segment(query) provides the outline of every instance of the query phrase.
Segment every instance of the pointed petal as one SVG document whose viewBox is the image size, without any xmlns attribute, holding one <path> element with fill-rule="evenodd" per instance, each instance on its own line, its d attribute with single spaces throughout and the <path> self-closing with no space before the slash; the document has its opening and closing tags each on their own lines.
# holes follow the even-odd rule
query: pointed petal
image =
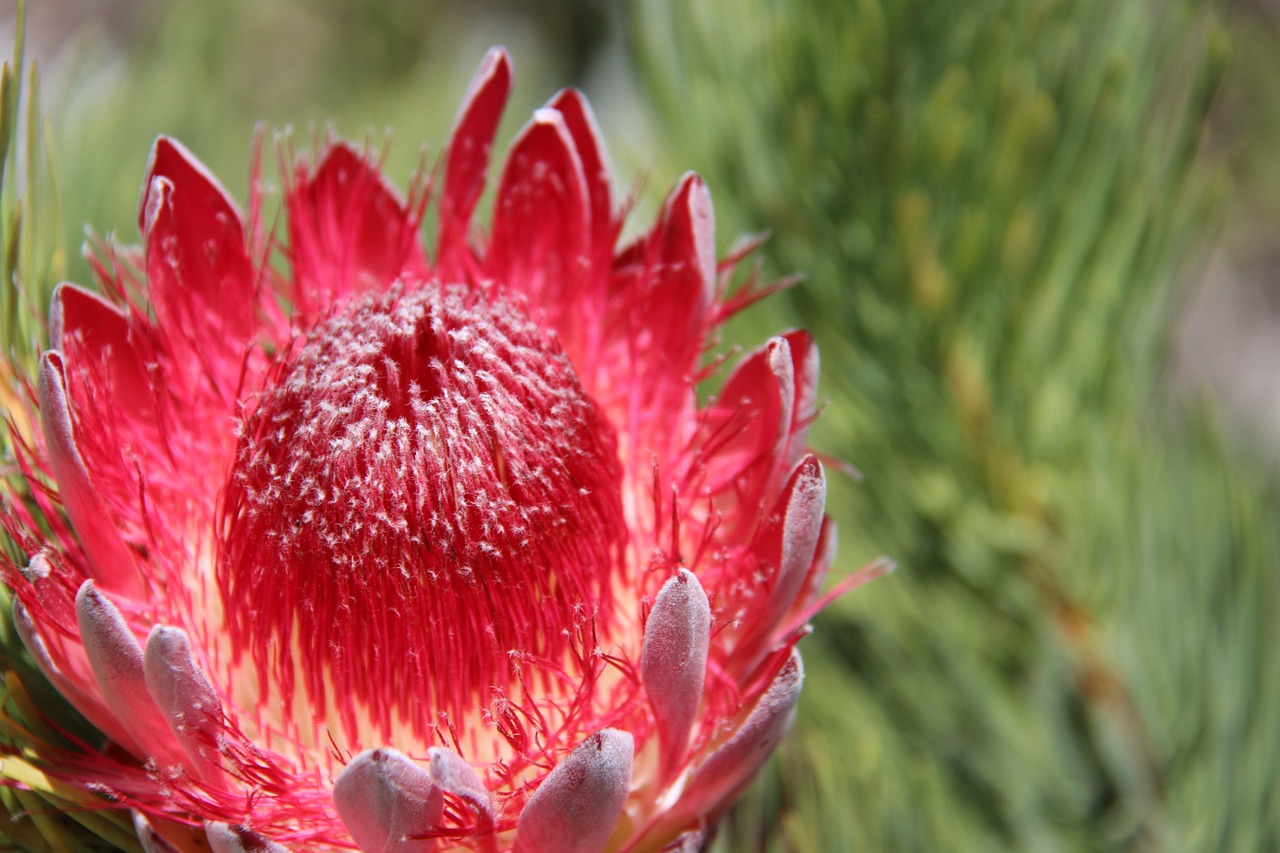
<svg viewBox="0 0 1280 853">
<path fill-rule="evenodd" d="M 825 517 L 826 482 L 823 467 L 814 455 L 808 455 L 798 466 L 785 486 L 773 516 L 774 522 L 767 525 L 762 536 L 764 551 L 757 551 L 769 565 L 776 567 L 775 582 L 769 593 L 767 606 L 762 614 L 762 627 L 775 626 L 794 605 L 814 562 Z"/>
<path fill-rule="evenodd" d="M 107 709 L 105 705 L 62 671 L 55 662 L 44 640 L 22 602 L 16 599 L 12 606 L 13 620 L 19 637 L 43 674 L 66 700 L 96 728 L 114 742 L 138 756 L 145 754 L 119 719 Z"/>
<path fill-rule="evenodd" d="M 827 501 L 827 475 L 817 457 L 809 454 L 800 464 L 782 492 L 780 501 L 786 501 L 786 515 L 782 527 L 781 550 L 778 554 L 778 582 L 770 597 L 772 605 L 771 612 L 780 616 L 794 605 L 796 598 L 817 552 Z"/>
<path fill-rule="evenodd" d="M 581 291 L 589 265 L 590 228 L 589 203 L 583 172 L 570 131 L 559 111 L 541 108 L 513 143 L 501 177 L 494 208 L 490 253 L 485 263 L 488 274 L 501 285 L 528 296 L 534 312 L 545 312 L 548 325 L 563 337 L 572 338 L 580 334 L 578 327 L 565 321 L 568 313 L 579 319 Z"/>
<path fill-rule="evenodd" d="M 488 826 L 492 826 L 495 815 L 492 798 L 480 776 L 458 754 L 447 748 L 436 747 L 429 749 L 431 779 L 439 788 L 468 802 L 477 812 Z"/>
<path fill-rule="evenodd" d="M 202 209 L 215 216 L 226 215 L 238 222 L 244 220 L 233 198 L 199 159 L 177 140 L 166 136 L 160 136 L 156 140 L 150 153 L 146 172 L 147 176 L 138 210 L 138 224 L 141 231 L 146 234 L 150 213 L 149 206 L 153 200 L 148 194 L 152 181 L 157 177 L 164 178 L 174 185 L 190 188 L 185 192 L 191 196 L 189 203 L 196 209 Z"/>
<path fill-rule="evenodd" d="M 166 333 L 177 364 L 187 357 L 204 370 L 189 369 L 187 381 L 212 381 L 215 391 L 228 398 L 240 373 L 244 348 L 254 332 L 256 279 L 247 252 L 242 216 L 230 197 L 207 170 L 192 154 L 171 138 L 160 137 L 154 145 L 140 213 L 140 222 L 145 239 L 148 288 L 159 328 Z"/>
<path fill-rule="evenodd" d="M 172 462 L 166 450 L 166 425 L 171 421 L 157 410 L 156 400 L 163 398 L 163 371 L 150 375 L 147 365 L 157 365 L 153 353 L 144 358 L 142 352 L 151 353 L 149 334 L 134 327 L 123 310 L 87 290 L 65 283 L 55 289 L 50 306 L 50 335 L 62 360 L 64 389 L 79 453 L 106 510 L 126 538 L 141 515 L 139 504 L 139 471 L 159 480 L 166 479 L 159 472 Z M 171 504 L 151 491 L 150 510 L 162 513 Z"/>
<path fill-rule="evenodd" d="M 486 55 L 470 84 L 454 123 L 445 164 L 443 192 L 440 198 L 437 269 L 444 280 L 456 280 L 465 268 L 463 258 L 467 251 L 467 239 L 472 213 L 484 187 L 494 135 L 511 87 L 511 62 L 502 48 L 492 48 Z"/>
<path fill-rule="evenodd" d="M 63 353 L 66 362 L 74 366 L 102 367 L 114 402 L 130 413 L 146 417 L 145 411 L 152 407 L 151 393 L 142 364 L 131 340 L 128 319 L 123 312 L 97 295 L 71 284 L 62 283 L 55 288 L 51 303 L 49 326 L 52 348 Z"/>
<path fill-rule="evenodd" d="M 547 776 L 525 806 L 518 819 L 514 853 L 599 853 L 611 835 L 623 811 L 631 781 L 634 741 L 629 733 L 612 729 L 605 729 L 589 737 L 580 745 Z"/>
<path fill-rule="evenodd" d="M 141 576 L 114 522 L 110 519 L 77 447 L 67 395 L 62 355 L 56 351 L 48 351 L 40 359 L 38 393 L 49 462 L 65 508 L 88 557 L 95 580 L 114 592 L 135 597 L 141 596 L 144 590 Z"/>
<path fill-rule="evenodd" d="M 365 853 L 426 853 L 435 849 L 436 843 L 433 838 L 421 838 L 436 828 L 443 811 L 443 792 L 432 782 L 431 775 L 394 749 L 384 748 L 363 751 L 340 773 L 334 783 L 333 798 L 339 814 L 358 847 Z"/>
<path fill-rule="evenodd" d="M 185 631 L 176 627 L 157 625 L 151 631 L 144 654 L 144 668 L 147 687 L 177 740 L 187 755 L 189 768 L 206 782 L 220 782 L 222 775 L 218 746 L 223 726 L 223 713 L 220 699 L 207 677 L 192 658 L 189 639 Z"/>
<path fill-rule="evenodd" d="M 205 825 L 206 835 L 212 853 L 288 853 L 287 848 L 267 839 L 244 826 L 234 826 L 221 822 L 207 821 Z"/>
<path fill-rule="evenodd" d="M 667 198 L 657 223 L 637 247 L 637 252 L 626 252 L 622 267 L 623 281 L 641 292 L 620 292 L 622 307 L 635 307 L 643 313 L 638 328 L 651 329 L 658 335 L 653 347 L 665 352 L 673 345 L 672 358 L 682 371 L 687 369 L 686 358 L 699 348 L 704 335 L 708 309 L 716 292 L 716 215 L 707 186 L 695 173 L 688 173 Z"/>
<path fill-rule="evenodd" d="M 332 143 L 315 169 L 304 175 L 288 195 L 290 255 L 294 277 L 293 296 L 296 310 L 308 321 L 313 321 L 329 307 L 351 295 L 387 287 L 405 271 L 424 272 L 426 264 L 418 240 L 417 217 L 384 178 L 380 171 L 349 144 Z"/>
<path fill-rule="evenodd" d="M 715 235 L 714 214 L 710 193 L 698 175 L 688 173 L 668 198 L 656 226 L 632 249 L 623 253 L 615 266 L 612 311 L 617 322 L 609 324 L 625 331 L 639 352 L 640 364 L 654 363 L 662 379 L 682 381 L 691 370 L 704 342 L 716 282 Z"/>
<path fill-rule="evenodd" d="M 820 366 L 819 353 L 811 335 L 807 331 L 797 330 L 783 336 L 788 343 L 793 371 L 794 402 L 782 463 L 783 470 L 789 470 L 797 463 L 804 451 L 810 425 L 817 414 L 817 388 Z"/>
<path fill-rule="evenodd" d="M 716 281 L 715 220 L 710 193 L 702 179 L 690 172 L 684 177 L 667 204 L 660 257 L 680 268 L 672 271 L 687 292 L 687 301 L 701 311 L 705 311 L 714 292 Z"/>
<path fill-rule="evenodd" d="M 803 666 L 799 653 L 793 649 L 789 658 L 739 728 L 700 765 L 687 786 L 688 807 L 700 814 L 713 814 L 720 808 L 729 804 L 734 796 L 747 784 L 777 746 L 793 722 L 795 707 L 803 682 Z"/>
<path fill-rule="evenodd" d="M 708 437 L 703 449 L 707 457 L 707 486 L 724 513 L 735 509 L 730 535 L 743 535 L 758 522 L 761 511 L 773 504 L 783 477 L 792 469 L 794 462 L 788 462 L 791 426 L 795 421 L 797 406 L 797 369 L 789 340 L 784 337 L 775 337 L 743 359 L 729 376 L 715 404 L 707 410 L 705 432 Z M 804 447 L 802 435 L 797 447 Z"/>
<path fill-rule="evenodd" d="M 703 693 L 711 624 L 710 605 L 701 584 L 691 572 L 681 568 L 660 590 L 646 622 L 641 657 L 642 681 L 654 711 L 660 744 L 659 781 L 665 783 L 684 759 Z"/>
<path fill-rule="evenodd" d="M 560 113 L 572 138 L 588 191 L 589 215 L 593 231 L 592 238 L 594 248 L 607 256 L 612 254 L 617 227 L 611 200 L 611 172 L 602 142 L 602 138 L 587 100 L 578 89 L 569 88 L 562 91 L 548 105 Z"/>
<path fill-rule="evenodd" d="M 797 602 L 806 607 L 811 606 L 817 601 L 822 593 L 822 588 L 830 569 L 834 564 L 839 545 L 838 526 L 830 517 L 824 516 L 824 518 L 815 551 L 813 563 L 808 573 Z"/>
<path fill-rule="evenodd" d="M 144 751 L 142 757 L 154 757 L 163 762 L 181 761 L 181 753 L 171 741 L 167 722 L 148 691 L 145 677 L 143 651 L 114 603 L 95 588 L 93 581 L 85 581 L 76 597 L 77 622 L 84 648 L 102 696 L 108 708 L 129 730 L 134 740 Z"/>
</svg>

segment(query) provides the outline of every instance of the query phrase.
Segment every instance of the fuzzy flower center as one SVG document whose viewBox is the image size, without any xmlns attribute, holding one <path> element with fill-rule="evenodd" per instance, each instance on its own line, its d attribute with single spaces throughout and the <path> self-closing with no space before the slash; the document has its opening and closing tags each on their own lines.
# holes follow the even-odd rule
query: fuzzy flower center
<svg viewBox="0 0 1280 853">
<path fill-rule="evenodd" d="M 375 732 L 383 738 L 407 725 L 420 740 L 450 720 L 484 711 L 530 677 L 549 679 L 564 666 L 574 629 L 608 606 L 607 586 L 624 530 L 619 496 L 620 470 L 612 430 L 579 383 L 569 362 L 516 304 L 430 283 L 359 298 L 309 332 L 301 346 L 284 355 L 242 426 L 235 468 L 228 484 L 219 583 L 235 653 L 255 662 L 264 699 L 293 708 L 297 680 L 302 680 L 317 722 L 336 709 L 352 741 Z"/>
</svg>

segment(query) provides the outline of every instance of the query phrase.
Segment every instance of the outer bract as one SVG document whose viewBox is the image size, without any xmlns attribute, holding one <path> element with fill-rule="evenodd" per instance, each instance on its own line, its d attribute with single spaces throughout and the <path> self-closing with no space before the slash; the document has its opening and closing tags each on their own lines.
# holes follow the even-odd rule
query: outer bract
<svg viewBox="0 0 1280 853">
<path fill-rule="evenodd" d="M 143 249 L 103 248 L 93 258 L 105 298 L 69 284 L 57 289 L 35 391 L 42 433 L 20 449 L 36 506 L 11 499 L 5 521 L 29 562 L 8 567 L 20 634 L 51 681 L 110 740 L 59 761 L 49 771 L 133 809 L 147 849 L 165 849 L 193 820 L 216 850 L 559 851 L 694 850 L 788 727 L 803 673 L 793 646 L 803 633 L 834 543 L 821 464 L 803 448 L 814 410 L 817 351 L 803 331 L 776 337 L 740 361 L 713 402 L 700 406 L 694 390 L 714 327 L 764 290 L 726 291 L 730 263 L 716 264 L 710 195 L 696 175 L 680 180 L 651 230 L 622 250 L 614 248 L 622 223 L 591 114 L 578 92 L 562 92 L 519 133 L 502 169 L 487 239 L 472 222 L 511 73 L 507 56 L 491 51 L 466 94 L 442 165 L 433 258 L 420 242 L 425 186 L 402 199 L 366 155 L 340 142 L 297 164 L 285 185 L 286 234 L 276 241 L 262 233 L 256 183 L 247 214 L 177 141 L 161 138 L 152 152 L 139 214 Z M 285 243 L 285 264 L 270 262 L 276 242 Z"/>
</svg>

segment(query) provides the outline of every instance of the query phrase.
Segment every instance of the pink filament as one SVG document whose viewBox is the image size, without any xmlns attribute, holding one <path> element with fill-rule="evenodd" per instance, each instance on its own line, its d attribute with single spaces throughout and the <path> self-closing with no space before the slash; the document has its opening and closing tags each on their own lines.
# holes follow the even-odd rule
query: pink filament
<svg viewBox="0 0 1280 853">
<path fill-rule="evenodd" d="M 251 656 L 263 684 L 274 684 L 289 708 L 299 671 L 318 716 L 331 699 L 353 737 L 360 719 L 368 719 L 384 737 L 401 721 L 425 740 L 444 713 L 456 718 L 485 708 L 490 693 L 513 686 L 533 660 L 562 663 L 571 639 L 566 627 L 609 610 L 606 593 L 625 530 L 619 497 L 621 472 L 612 429 L 579 384 L 569 363 L 517 306 L 433 283 L 395 288 L 352 301 L 281 358 L 242 426 L 223 514 L 219 581 L 233 647 Z"/>
</svg>

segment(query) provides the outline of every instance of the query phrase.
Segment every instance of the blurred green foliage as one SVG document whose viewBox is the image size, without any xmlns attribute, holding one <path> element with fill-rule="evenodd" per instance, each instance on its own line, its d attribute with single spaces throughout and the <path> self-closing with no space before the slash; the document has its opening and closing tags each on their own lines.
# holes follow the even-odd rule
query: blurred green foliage
<svg viewBox="0 0 1280 853">
<path fill-rule="evenodd" d="M 16 359 L 16 365 L 28 369 L 33 365 L 35 328 L 33 305 L 42 305 L 50 284 L 64 274 L 66 262 L 57 174 L 55 169 L 50 128 L 40 105 L 40 78 L 35 63 L 24 63 L 24 4 L 18 4 L 12 57 L 0 70 L 0 253 L 0 274 L 4 292 L 0 296 L 0 328 L 6 356 Z M 0 365 L 0 402 L 10 403 L 12 389 L 7 372 L 11 364 Z M 6 437 L 0 437 L 0 448 L 5 446 Z"/>
<path fill-rule="evenodd" d="M 29 427 L 16 414 L 15 400 L 23 393 L 17 373 L 30 376 L 43 332 L 39 318 L 53 282 L 64 274 L 65 256 L 58 187 L 49 128 L 41 109 L 39 79 L 35 64 L 26 62 L 23 39 L 25 4 L 18 3 L 12 58 L 0 67 L 0 274 L 3 282 L 0 295 L 0 337 L 5 347 L 0 359 L 0 402 L 8 422 L 21 432 Z M 138 850 L 130 820 L 123 813 L 84 809 L 84 794 L 50 779 L 39 768 L 43 755 L 90 741 L 98 736 L 43 677 L 19 639 L 12 623 L 10 592 L 0 586 L 0 772 L 10 784 L 0 785 L 0 813 L 22 818 L 0 821 L 0 849 L 38 851 Z M 0 449 L 5 459 L 2 477 L 14 475 L 8 429 L 0 431 Z"/>
<path fill-rule="evenodd" d="M 1160 389 L 1187 250 L 1207 242 L 1225 174 L 1197 155 L 1228 57 L 1228 40 L 1213 3 L 1118 4 L 1096 0 L 992 0 L 946 6 L 915 0 L 805 1 L 641 3 L 633 20 L 642 69 L 675 158 L 705 173 L 728 229 L 774 229 L 764 253 L 773 272 L 805 271 L 809 281 L 789 294 L 794 318 L 817 334 L 830 401 L 814 441 L 865 471 L 865 481 L 835 489 L 828 509 L 840 521 L 847 561 L 885 551 L 900 560 L 900 572 L 846 599 L 823 618 L 807 646 L 812 688 L 803 695 L 801 723 L 768 785 L 759 787 L 723 832 L 721 850 L 1258 850 L 1280 845 L 1280 785 L 1275 718 L 1280 705 L 1274 614 L 1280 606 L 1273 475 L 1229 450 L 1213 415 L 1179 410 Z M 737 334 L 762 334 L 749 317 Z"/>
</svg>

